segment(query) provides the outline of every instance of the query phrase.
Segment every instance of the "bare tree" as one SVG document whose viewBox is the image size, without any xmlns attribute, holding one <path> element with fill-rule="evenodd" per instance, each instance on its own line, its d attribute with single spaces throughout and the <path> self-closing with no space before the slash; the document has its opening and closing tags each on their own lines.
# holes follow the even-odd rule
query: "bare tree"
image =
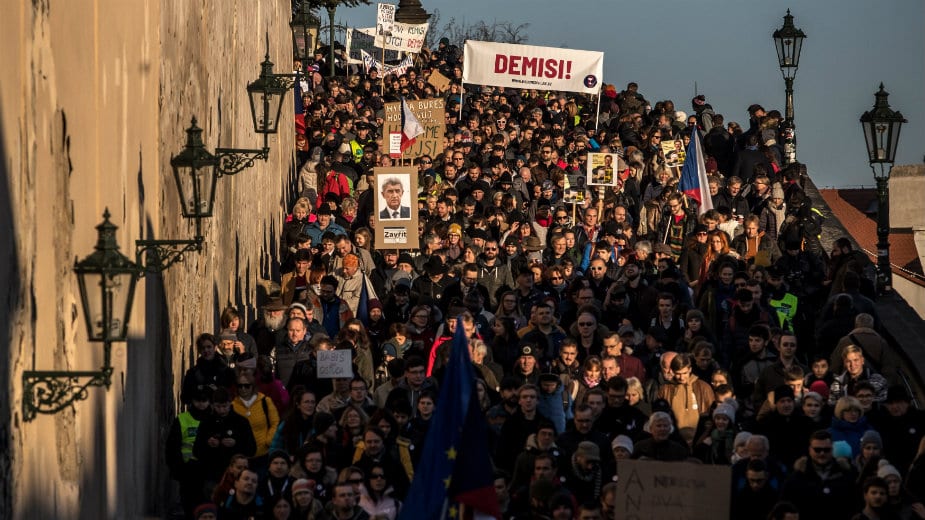
<svg viewBox="0 0 925 520">
<path fill-rule="evenodd" d="M 431 45 L 435 42 L 445 37 L 449 39 L 450 45 L 463 46 L 466 40 L 474 40 L 504 43 L 526 43 L 528 39 L 527 30 L 530 24 L 525 22 L 516 26 L 513 22 L 495 20 L 488 22 L 481 20 L 477 22 L 458 21 L 454 16 L 441 25 L 441 16 L 439 10 L 435 9 L 430 20 L 430 28 L 428 32 L 428 44 Z"/>
</svg>

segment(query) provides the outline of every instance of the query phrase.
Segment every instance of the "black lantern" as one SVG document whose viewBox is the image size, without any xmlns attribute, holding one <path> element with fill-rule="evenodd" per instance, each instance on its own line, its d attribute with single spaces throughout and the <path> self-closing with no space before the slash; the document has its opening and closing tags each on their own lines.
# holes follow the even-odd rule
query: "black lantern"
<svg viewBox="0 0 925 520">
<path fill-rule="evenodd" d="M 881 82 L 878 92 L 874 95 L 876 100 L 873 109 L 862 114 L 860 121 L 862 125 L 869 162 L 874 172 L 875 177 L 889 177 L 890 167 L 894 162 L 897 146 L 901 128 L 903 123 L 907 122 L 900 112 L 891 110 L 887 99 L 889 95 Z"/>
<path fill-rule="evenodd" d="M 874 175 L 878 193 L 877 228 L 877 268 L 879 291 L 886 292 L 892 289 L 892 270 L 889 249 L 889 236 L 891 228 L 889 221 L 889 179 L 896 152 L 901 126 L 907 121 L 900 112 L 891 110 L 887 100 L 888 95 L 881 82 L 879 90 L 875 95 L 875 104 L 873 109 L 862 114 L 860 121 L 862 125 L 868 156 L 868 160 Z"/>
<path fill-rule="evenodd" d="M 313 51 L 316 46 L 316 39 L 320 25 L 320 21 L 310 13 L 308 0 L 302 0 L 300 11 L 294 14 L 290 25 L 293 41 L 293 51 L 294 59 L 303 62 L 303 67 L 313 56 Z"/>
<path fill-rule="evenodd" d="M 268 52 L 261 66 L 261 73 L 257 80 L 251 83 L 247 87 L 255 132 L 264 134 L 264 135 L 277 133 L 283 101 L 289 86 L 277 78 L 273 71 L 273 64 L 269 59 Z"/>
<path fill-rule="evenodd" d="M 788 8 L 787 13 L 784 17 L 784 24 L 781 28 L 774 31 L 773 36 L 778 56 L 779 64 L 785 79 L 792 79 L 795 75 L 799 62 L 802 43 L 806 36 L 804 32 L 794 26 L 793 18 Z"/>
<path fill-rule="evenodd" d="M 172 157 L 170 163 L 173 170 L 180 198 L 182 215 L 186 218 L 207 218 L 212 216 L 213 211 L 217 177 L 215 169 L 218 163 L 217 158 L 206 149 L 202 140 L 202 130 L 197 125 L 196 117 L 192 117 L 191 125 L 187 130 L 187 142 L 185 148 L 178 154 Z"/>
<path fill-rule="evenodd" d="M 121 252 L 115 238 L 115 232 L 118 228 L 109 221 L 110 214 L 107 207 L 103 215 L 104 221 L 96 227 L 98 234 L 98 240 L 94 252 L 81 261 L 75 263 L 74 270 L 78 279 L 81 301 L 86 323 L 89 340 L 95 342 L 121 342 L 126 340 L 136 284 L 139 277 L 139 267 Z"/>
</svg>

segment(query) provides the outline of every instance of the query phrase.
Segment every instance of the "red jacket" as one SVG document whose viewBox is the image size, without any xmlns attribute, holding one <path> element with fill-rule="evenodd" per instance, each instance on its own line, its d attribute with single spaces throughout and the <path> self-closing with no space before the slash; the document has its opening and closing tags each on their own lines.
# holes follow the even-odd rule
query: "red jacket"
<svg viewBox="0 0 925 520">
<path fill-rule="evenodd" d="M 349 179 L 342 173 L 332 170 L 325 176 L 324 184 L 317 200 L 316 207 L 320 207 L 324 201 L 325 197 L 328 193 L 335 193 L 340 199 L 351 194 Z"/>
</svg>

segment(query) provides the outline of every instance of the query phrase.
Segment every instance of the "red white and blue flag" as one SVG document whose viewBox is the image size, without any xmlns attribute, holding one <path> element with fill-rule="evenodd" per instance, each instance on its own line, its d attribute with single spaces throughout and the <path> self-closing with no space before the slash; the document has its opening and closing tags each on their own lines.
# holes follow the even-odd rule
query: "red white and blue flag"
<svg viewBox="0 0 925 520">
<path fill-rule="evenodd" d="M 686 158 L 681 170 L 681 176 L 679 186 L 682 192 L 690 198 L 697 201 L 699 205 L 698 214 L 702 214 L 709 210 L 713 209 L 712 200 L 710 195 L 701 139 L 698 130 L 694 127 L 691 134 L 691 139 L 686 151 Z"/>
<path fill-rule="evenodd" d="M 402 97 L 401 112 L 402 133 L 401 138 L 400 151 L 403 152 L 408 148 L 415 144 L 417 136 L 423 134 L 425 130 L 411 110 L 405 99 Z"/>
</svg>

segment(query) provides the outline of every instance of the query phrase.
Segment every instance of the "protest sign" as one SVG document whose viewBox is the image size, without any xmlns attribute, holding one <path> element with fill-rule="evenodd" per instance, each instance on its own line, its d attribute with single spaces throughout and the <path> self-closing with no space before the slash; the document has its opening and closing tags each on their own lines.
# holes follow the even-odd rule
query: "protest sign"
<svg viewBox="0 0 925 520">
<path fill-rule="evenodd" d="M 353 378 L 352 365 L 352 350 L 319 350 L 317 353 L 317 378 Z"/>
<path fill-rule="evenodd" d="M 592 186 L 612 186 L 616 185 L 617 169 L 620 165 L 621 160 L 617 154 L 603 153 L 589 153 L 588 156 L 587 166 L 588 184 Z"/>
<path fill-rule="evenodd" d="M 388 134 L 389 138 L 389 154 L 391 158 L 397 159 L 401 159 L 401 152 L 400 148 L 401 144 L 401 138 L 402 136 L 401 132 L 391 132 Z"/>
<path fill-rule="evenodd" d="M 378 220 L 375 231 L 375 243 L 378 249 L 416 249 L 420 247 L 420 234 L 418 230 L 417 181 L 417 167 L 407 166 L 405 167 L 378 167 L 374 169 L 374 184 L 375 188 L 374 210 Z"/>
<path fill-rule="evenodd" d="M 706 518 L 729 518 L 731 467 L 645 460 L 620 460 L 618 466 L 618 485 L 615 506 L 617 517 L 626 520 L 698 520 Z"/>
<path fill-rule="evenodd" d="M 445 100 L 441 98 L 433 98 L 420 100 L 406 100 L 412 112 L 424 129 L 424 133 L 416 137 L 416 142 L 404 152 L 404 158 L 417 158 L 425 154 L 434 157 L 443 152 L 444 145 L 445 123 Z M 383 135 L 387 135 L 392 132 L 401 132 L 401 102 L 394 102 L 384 104 L 385 119 Z"/>
<path fill-rule="evenodd" d="M 392 30 L 390 34 L 383 37 L 384 41 L 384 48 L 409 53 L 417 53 L 421 52 L 428 29 L 429 23 L 419 24 L 410 24 L 397 22 L 392 23 Z"/>
<path fill-rule="evenodd" d="M 686 153 L 682 141 L 680 140 L 668 141 L 661 141 L 661 147 L 666 160 L 666 166 L 671 167 L 682 167 L 686 157 Z"/>
<path fill-rule="evenodd" d="M 428 78 L 428 83 L 438 90 L 437 91 L 442 93 L 448 89 L 450 84 L 450 80 L 445 76 L 438 71 L 439 70 L 434 70 Z"/>
<path fill-rule="evenodd" d="M 349 64 L 364 64 L 363 52 L 375 57 L 381 57 L 383 53 L 383 49 L 377 45 L 376 33 L 377 27 L 372 27 L 368 28 L 350 28 L 346 34 L 346 46 L 349 51 Z M 385 51 L 385 61 L 398 60 L 398 52 L 390 50 Z"/>
<path fill-rule="evenodd" d="M 563 194 L 563 202 L 570 204 L 581 204 L 585 202 L 587 193 L 586 182 L 586 176 L 582 174 L 575 175 L 568 175 L 566 185 Z"/>
<path fill-rule="evenodd" d="M 399 64 L 395 65 L 384 64 L 365 51 L 361 51 L 362 61 L 368 74 L 370 69 L 375 68 L 379 71 L 382 78 L 390 74 L 402 75 L 407 72 L 407 70 L 413 66 L 413 58 L 408 54 Z"/>
<path fill-rule="evenodd" d="M 598 94 L 603 76 L 603 59 L 605 55 L 601 52 L 467 40 L 465 44 L 463 75 L 463 83 L 511 88 L 553 90 Z"/>
<path fill-rule="evenodd" d="M 376 36 L 384 38 L 392 33 L 394 21 L 396 6 L 392 4 L 379 3 L 377 9 Z"/>
</svg>

